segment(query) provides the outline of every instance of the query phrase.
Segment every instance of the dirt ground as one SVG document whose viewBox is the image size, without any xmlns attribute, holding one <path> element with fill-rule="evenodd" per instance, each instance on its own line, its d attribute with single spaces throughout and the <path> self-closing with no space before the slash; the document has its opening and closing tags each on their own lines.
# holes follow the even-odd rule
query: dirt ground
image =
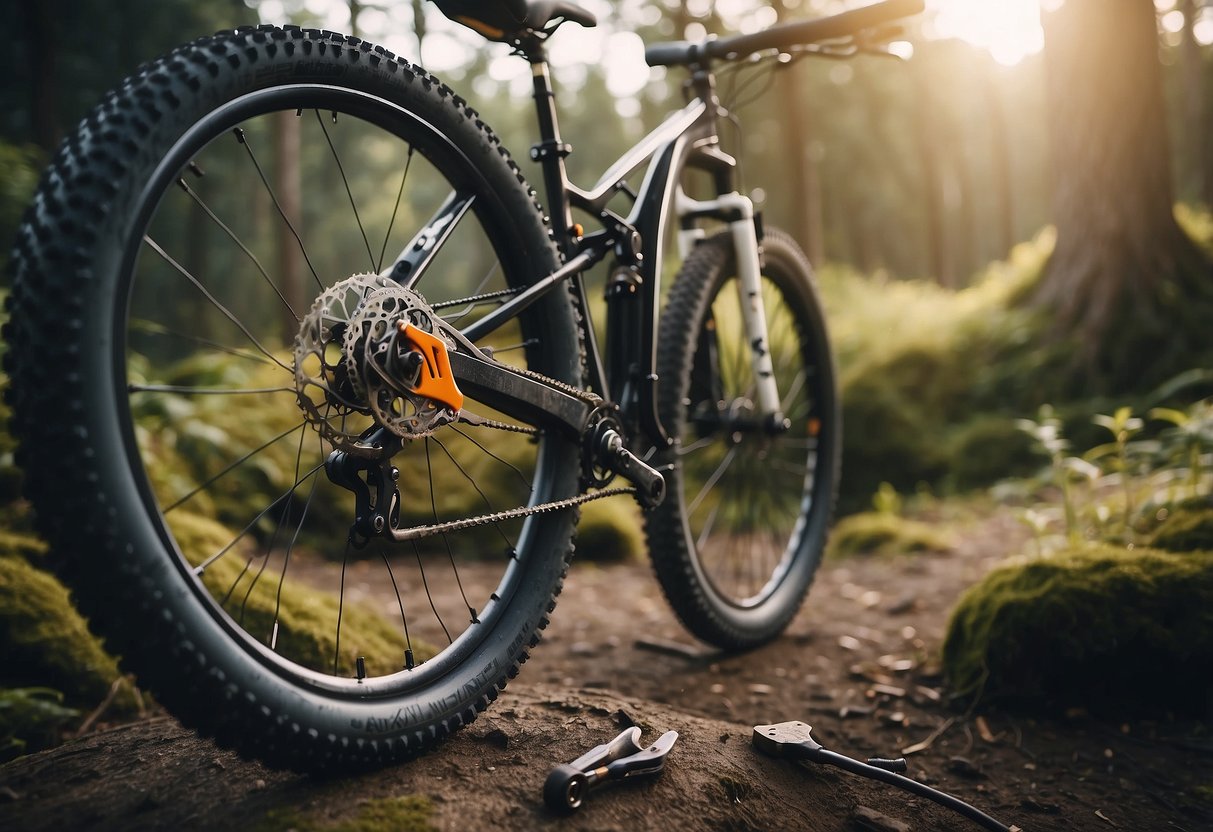
<svg viewBox="0 0 1213 832">
<path fill-rule="evenodd" d="M 804 608 L 785 636 L 760 650 L 740 655 L 720 654 L 692 641 L 667 607 L 646 564 L 575 564 L 544 641 L 499 701 L 471 727 L 427 757 L 385 771 L 326 781 L 266 770 L 197 738 L 165 715 L 95 733 L 0 767 L 0 829 L 30 830 L 210 828 L 359 829 L 360 812 L 384 798 L 423 794 L 429 801 L 429 823 L 436 829 L 705 830 L 962 830 L 980 827 L 919 797 L 827 767 L 814 768 L 758 756 L 750 745 L 752 725 L 798 719 L 810 723 L 823 746 L 855 758 L 906 756 L 911 776 L 1024 830 L 1213 830 L 1213 742 L 1208 724 L 1168 722 L 1108 723 L 1078 712 L 1042 720 L 982 708 L 967 713 L 948 701 L 936 660 L 948 613 L 959 593 L 1024 542 L 1025 532 L 1013 519 L 995 512 L 958 523 L 955 551 L 893 558 L 857 558 L 823 565 Z M 633 724 L 641 725 L 647 742 L 669 728 L 681 733 L 661 777 L 599 789 L 572 818 L 556 818 L 542 806 L 541 788 L 548 771 Z M 488 582 L 493 575 L 488 568 L 465 572 L 465 582 Z M 360 592 L 380 592 L 369 581 Z"/>
</svg>

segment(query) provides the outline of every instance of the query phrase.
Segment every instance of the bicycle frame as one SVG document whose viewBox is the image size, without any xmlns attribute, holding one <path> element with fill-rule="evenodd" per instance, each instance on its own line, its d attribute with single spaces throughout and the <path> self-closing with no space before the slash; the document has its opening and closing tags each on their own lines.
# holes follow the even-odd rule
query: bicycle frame
<svg viewBox="0 0 1213 832">
<path fill-rule="evenodd" d="M 730 224 L 737 253 L 747 340 L 753 347 L 760 411 L 769 418 L 780 419 L 778 396 L 772 378 L 758 283 L 758 233 L 752 203 L 734 189 L 735 160 L 720 149 L 717 127 L 719 107 L 714 94 L 714 80 L 706 65 L 691 66 L 691 102 L 670 116 L 613 164 L 588 191 L 569 182 L 564 161 L 572 148 L 562 141 L 543 39 L 532 35 L 519 48 L 532 66 L 534 98 L 541 140 L 531 148 L 531 158 L 541 165 L 555 239 L 566 265 L 541 279 L 462 331 L 469 342 L 481 338 L 566 281 L 571 281 L 581 311 L 588 362 L 588 388 L 618 407 L 618 416 L 633 437 L 642 432 L 652 446 L 667 447 L 673 442 L 661 421 L 657 406 L 656 346 L 663 251 L 671 205 L 679 222 L 683 243 L 695 236 L 695 222 L 710 217 Z M 431 256 L 470 205 L 470 199 L 454 192 L 428 225 L 412 241 L 390 272 L 407 287 L 414 285 Z M 607 289 L 606 353 L 604 362 L 591 324 L 583 273 L 613 253 L 615 257 Z M 718 199 L 705 202 L 694 201 L 683 195 L 678 177 L 686 167 L 704 170 L 712 176 Z M 602 229 L 586 235 L 572 218 L 575 209 L 596 217 Z M 606 207 L 620 191 L 633 198 L 632 210 L 624 218 Z M 633 193 L 624 177 L 649 161 L 641 187 Z"/>
</svg>

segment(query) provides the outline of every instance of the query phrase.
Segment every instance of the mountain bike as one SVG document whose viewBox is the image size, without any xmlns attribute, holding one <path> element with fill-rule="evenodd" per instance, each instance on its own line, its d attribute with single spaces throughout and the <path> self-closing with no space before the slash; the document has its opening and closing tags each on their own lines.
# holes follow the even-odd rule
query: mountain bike
<svg viewBox="0 0 1213 832">
<path fill-rule="evenodd" d="M 696 637 L 726 649 L 747 649 L 776 637 L 799 609 L 822 553 L 839 471 L 840 408 L 825 322 L 808 261 L 788 235 L 767 226 L 735 184 L 737 163 L 721 146 L 715 68 L 862 51 L 866 33 L 920 9 L 918 0 L 898 0 L 750 34 L 649 47 L 648 63 L 686 70 L 687 101 L 585 190 L 570 183 L 544 46 L 563 23 L 594 26 L 593 16 L 565 0 L 442 3 L 442 10 L 531 63 L 540 139 L 530 150 L 545 179 L 544 208 L 496 136 L 466 101 L 422 69 L 370 43 L 326 31 L 262 25 L 197 40 L 145 65 L 101 102 L 59 148 L 24 219 L 14 251 L 5 365 L 27 495 L 80 606 L 145 687 L 188 726 L 271 764 L 303 770 L 382 764 L 415 755 L 475 718 L 516 674 L 547 624 L 569 564 L 581 505 L 625 492 L 639 500 L 656 576 L 679 617 Z M 602 300 L 586 291 L 586 271 L 600 262 L 610 267 Z M 681 266 L 665 294 L 666 239 L 680 247 Z M 370 600 L 371 582 L 393 590 L 387 607 Z M 605 314 L 602 344 L 592 322 Z"/>
</svg>

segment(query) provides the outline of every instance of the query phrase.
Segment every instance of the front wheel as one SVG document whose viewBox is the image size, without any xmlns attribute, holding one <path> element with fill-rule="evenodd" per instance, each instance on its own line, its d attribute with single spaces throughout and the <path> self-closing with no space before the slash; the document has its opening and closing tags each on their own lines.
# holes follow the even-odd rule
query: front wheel
<svg viewBox="0 0 1213 832">
<path fill-rule="evenodd" d="M 821 557 L 834 501 L 840 458 L 840 419 L 834 368 L 823 316 L 807 258 L 787 234 L 771 229 L 765 237 L 761 286 L 776 385 L 785 422 L 777 424 L 756 411 L 756 386 L 748 336 L 743 327 L 733 247 L 727 232 L 698 244 L 677 275 L 661 318 L 659 342 L 660 414 L 676 441 L 659 463 L 672 466 L 667 500 L 648 515 L 647 530 L 655 572 L 674 610 L 694 636 L 726 649 L 745 649 L 771 640 L 785 628 L 800 607 Z"/>
</svg>

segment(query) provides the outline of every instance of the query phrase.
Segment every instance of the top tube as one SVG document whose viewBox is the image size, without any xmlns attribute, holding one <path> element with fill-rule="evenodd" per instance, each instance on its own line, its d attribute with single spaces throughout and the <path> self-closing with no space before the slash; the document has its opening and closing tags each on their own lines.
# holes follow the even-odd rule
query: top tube
<svg viewBox="0 0 1213 832">
<path fill-rule="evenodd" d="M 655 44 L 646 49 L 645 58 L 650 66 L 691 65 L 715 59 L 738 60 L 756 52 L 771 49 L 784 49 L 799 45 L 850 37 L 864 30 L 922 12 L 925 6 L 924 0 L 885 0 L 885 1 L 824 18 L 786 23 L 755 33 L 716 39 L 709 39 L 699 43 L 675 42 Z"/>
</svg>

